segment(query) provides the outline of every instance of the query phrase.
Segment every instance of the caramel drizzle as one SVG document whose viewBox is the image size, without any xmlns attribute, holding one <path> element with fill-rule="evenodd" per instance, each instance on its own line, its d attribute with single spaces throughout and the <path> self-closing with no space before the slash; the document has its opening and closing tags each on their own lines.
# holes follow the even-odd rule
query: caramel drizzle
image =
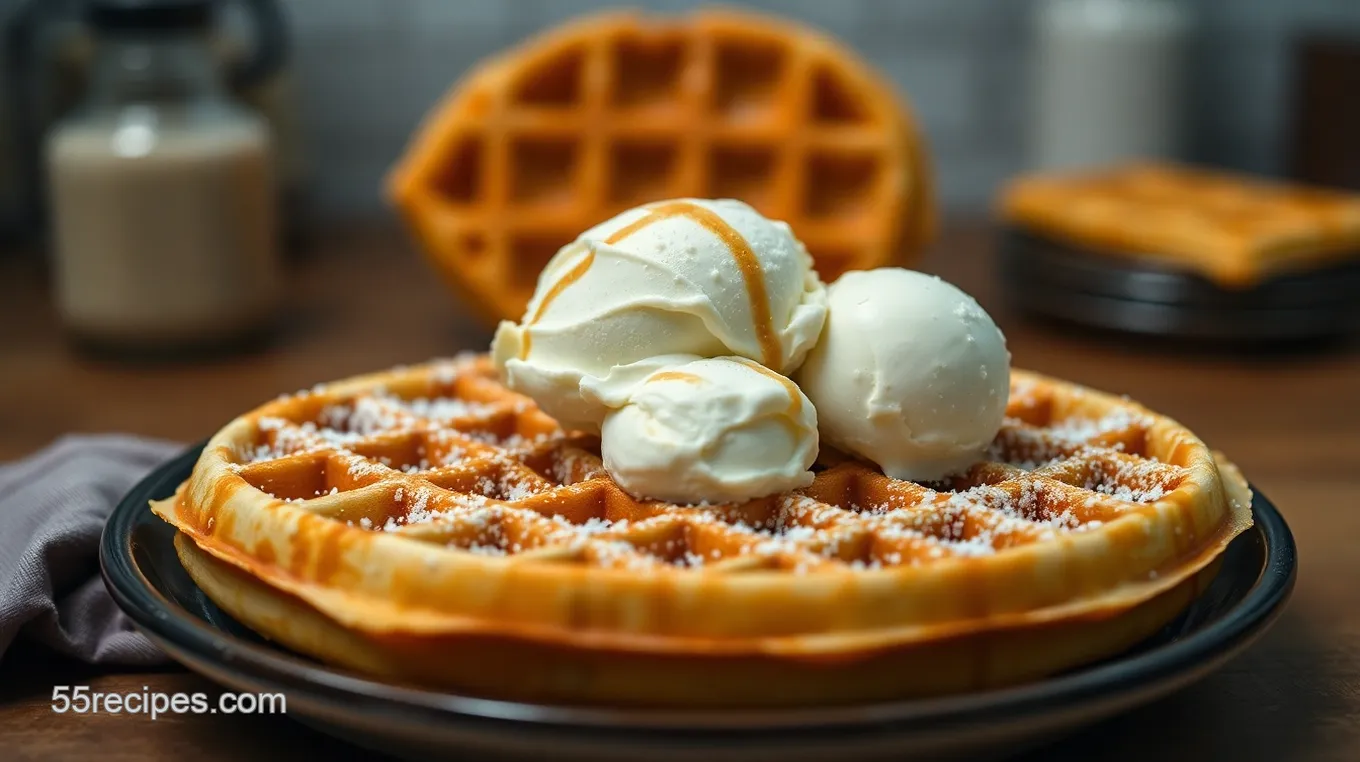
<svg viewBox="0 0 1360 762">
<path fill-rule="evenodd" d="M 541 301 L 531 317 L 526 323 L 520 354 L 520 359 L 526 359 L 529 355 L 532 343 L 532 336 L 528 328 L 540 320 L 548 307 L 564 290 L 584 276 L 593 264 L 595 257 L 595 249 L 585 244 L 586 255 L 564 275 L 556 281 Z"/>
<path fill-rule="evenodd" d="M 655 374 L 649 377 L 647 382 L 650 383 L 669 380 L 690 383 L 699 383 L 703 380 L 695 374 L 682 371 L 665 371 Z"/>
<path fill-rule="evenodd" d="M 790 400 L 788 415 L 795 418 L 800 414 L 802 407 L 802 397 L 799 389 L 791 380 L 760 364 L 740 358 L 738 362 L 778 382 L 785 388 Z"/>
<path fill-rule="evenodd" d="M 715 213 L 705 208 L 689 202 L 668 202 L 648 209 L 648 214 L 623 227 L 605 239 L 605 243 L 613 245 L 653 223 L 680 216 L 690 219 L 714 234 L 726 247 L 740 270 L 749 299 L 756 336 L 761 349 L 762 361 L 768 367 L 780 367 L 782 351 L 774 330 L 769 301 L 759 261 L 743 236 Z"/>
</svg>

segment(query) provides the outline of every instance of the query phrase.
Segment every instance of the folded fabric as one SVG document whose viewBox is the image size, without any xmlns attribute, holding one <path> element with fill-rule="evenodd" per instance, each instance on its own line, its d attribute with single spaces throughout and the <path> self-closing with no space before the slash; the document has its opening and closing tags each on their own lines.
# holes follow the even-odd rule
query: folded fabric
<svg viewBox="0 0 1360 762">
<path fill-rule="evenodd" d="M 0 466 L 0 661 L 18 637 L 35 641 L 56 651 L 95 665 L 144 666 L 165 663 L 169 659 L 132 626 L 110 597 L 100 577 L 98 555 L 100 536 L 108 515 L 125 493 L 155 466 L 175 455 L 182 447 L 173 443 L 121 435 L 75 435 L 65 437 L 25 459 Z"/>
</svg>

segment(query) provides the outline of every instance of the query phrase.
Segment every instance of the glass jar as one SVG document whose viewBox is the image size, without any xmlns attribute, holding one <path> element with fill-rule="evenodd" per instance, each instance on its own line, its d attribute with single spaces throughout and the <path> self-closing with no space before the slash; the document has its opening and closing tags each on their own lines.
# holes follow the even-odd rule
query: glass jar
<svg viewBox="0 0 1360 762">
<path fill-rule="evenodd" d="M 46 153 L 58 310 L 69 331 L 84 342 L 115 349 L 174 350 L 231 342 L 262 333 L 274 321 L 281 295 L 271 138 L 265 120 L 229 98 L 209 46 L 213 4 L 208 0 L 92 0 L 86 12 L 97 42 L 84 101 L 48 133 Z"/>
<path fill-rule="evenodd" d="M 1181 0 L 1043 0 L 1034 6 L 1035 38 L 1032 108 L 1028 167 L 1037 170 L 1057 170 L 1107 165 L 1132 160 L 1178 159 L 1182 150 L 1185 59 L 1191 20 Z"/>
</svg>

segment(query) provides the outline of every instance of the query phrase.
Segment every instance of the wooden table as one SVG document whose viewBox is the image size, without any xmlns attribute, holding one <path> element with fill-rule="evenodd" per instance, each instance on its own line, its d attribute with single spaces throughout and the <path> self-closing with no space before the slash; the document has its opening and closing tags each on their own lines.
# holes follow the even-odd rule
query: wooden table
<svg viewBox="0 0 1360 762">
<path fill-rule="evenodd" d="M 990 234 L 978 225 L 951 230 L 921 264 L 975 294 L 1007 333 L 1015 364 L 1131 396 L 1182 421 L 1237 462 L 1257 487 L 1279 504 L 1296 534 L 1302 564 L 1294 597 L 1276 626 L 1245 654 L 1209 678 L 1167 699 L 1099 725 L 1033 756 L 1037 759 L 1176 760 L 1360 760 L 1360 388 L 1360 354 L 1354 347 L 1263 356 L 1227 356 L 1151 345 L 1031 323 L 1003 307 L 994 286 Z M 399 234 L 376 232 L 332 236 L 319 255 L 295 266 L 296 297 L 289 306 L 289 326 L 266 351 L 179 366 L 122 365 L 81 358 L 63 343 L 39 270 L 0 261 L 0 461 L 20 457 L 68 431 L 126 431 L 190 442 L 210 433 L 231 416 L 275 395 L 346 375 L 488 345 L 490 330 L 457 306 Z M 342 759 L 358 753 L 283 717 L 181 714 L 152 721 L 142 714 L 55 715 L 50 702 L 53 684 L 88 684 L 93 691 L 213 691 L 208 681 L 176 667 L 142 674 L 109 674 L 24 649 L 0 660 L 0 757 L 41 760 L 100 755 L 104 759 L 282 760 L 307 751 Z"/>
</svg>

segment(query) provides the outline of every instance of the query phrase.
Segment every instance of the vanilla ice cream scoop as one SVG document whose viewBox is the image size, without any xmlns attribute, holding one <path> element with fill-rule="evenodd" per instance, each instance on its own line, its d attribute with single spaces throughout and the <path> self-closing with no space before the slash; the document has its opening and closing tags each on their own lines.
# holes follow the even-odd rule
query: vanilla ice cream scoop
<svg viewBox="0 0 1360 762">
<path fill-rule="evenodd" d="M 822 336 L 795 378 L 817 409 L 823 441 L 876 463 L 891 477 L 916 481 L 935 480 L 968 467 L 982 457 L 1002 425 L 1009 394 L 1010 358 L 1003 334 L 971 296 L 937 277 L 897 267 L 846 273 L 828 289 L 829 316 Z"/>
<path fill-rule="evenodd" d="M 502 322 L 497 331 L 491 352 L 508 386 L 535 399 L 544 410 L 568 427 L 597 432 L 606 410 L 582 397 L 581 381 L 602 378 L 614 368 L 661 354 L 747 357 L 786 375 L 798 367 L 817 339 L 826 317 L 825 288 L 815 272 L 811 257 L 786 224 L 768 219 L 739 201 L 679 199 L 637 207 L 587 230 L 553 257 L 542 272 L 522 322 Z"/>
<path fill-rule="evenodd" d="M 817 411 L 792 381 L 753 361 L 739 357 L 703 358 L 673 355 L 653 358 L 618 368 L 602 379 L 588 379 L 583 385 L 584 396 L 609 409 L 602 426 L 601 449 L 605 467 L 616 483 L 634 496 L 683 504 L 737 502 L 807 486 L 814 480 L 810 469 L 818 453 Z"/>
</svg>

